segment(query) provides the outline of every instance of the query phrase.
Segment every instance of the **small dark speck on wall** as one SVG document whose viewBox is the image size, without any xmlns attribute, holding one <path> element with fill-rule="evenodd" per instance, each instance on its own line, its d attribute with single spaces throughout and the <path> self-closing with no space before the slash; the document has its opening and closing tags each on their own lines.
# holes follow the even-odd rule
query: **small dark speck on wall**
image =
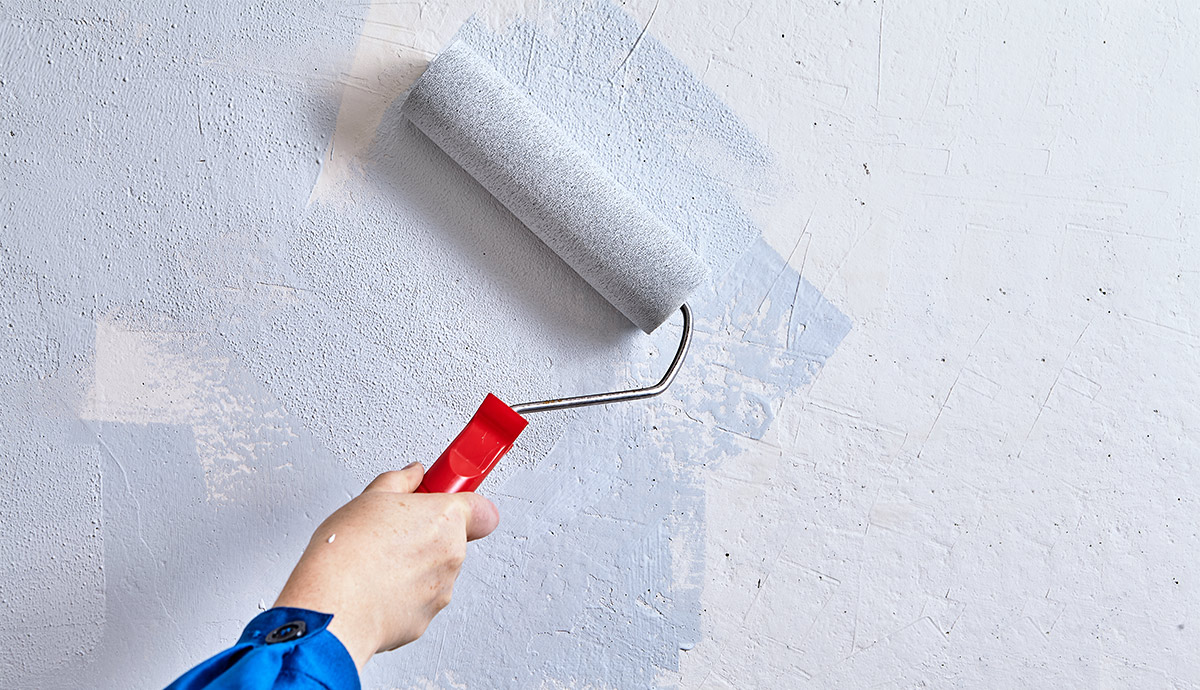
<svg viewBox="0 0 1200 690">
<path fill-rule="evenodd" d="M 863 166 L 865 174 L 869 176 L 870 175 L 870 171 L 868 165 L 865 163 L 863 163 Z"/>
</svg>

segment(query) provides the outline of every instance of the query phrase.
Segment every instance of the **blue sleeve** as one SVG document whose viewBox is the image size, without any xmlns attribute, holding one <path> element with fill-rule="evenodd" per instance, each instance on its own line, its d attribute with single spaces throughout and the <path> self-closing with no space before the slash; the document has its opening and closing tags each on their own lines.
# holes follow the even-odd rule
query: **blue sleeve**
<svg viewBox="0 0 1200 690">
<path fill-rule="evenodd" d="M 199 664 L 172 683 L 167 690 L 252 690 L 272 688 L 296 688 L 332 690 L 361 690 L 356 667 L 349 653 L 337 638 L 326 629 L 333 615 L 302 609 L 279 607 L 261 613 L 249 623 L 234 646 Z"/>
</svg>

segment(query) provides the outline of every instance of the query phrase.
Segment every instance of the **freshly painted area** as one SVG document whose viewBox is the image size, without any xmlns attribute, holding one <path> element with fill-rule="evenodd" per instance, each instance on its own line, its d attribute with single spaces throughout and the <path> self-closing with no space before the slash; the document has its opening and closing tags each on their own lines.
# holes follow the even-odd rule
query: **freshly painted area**
<svg viewBox="0 0 1200 690">
<path fill-rule="evenodd" d="M 497 534 L 473 546 L 453 604 L 415 645 L 371 662 L 367 687 L 602 687 L 1184 685 L 1197 683 L 1197 488 L 1190 471 L 1200 420 L 1196 208 L 1197 10 L 1187 7 L 1136 8 L 1116 1 L 1065 9 L 1007 3 L 777 2 L 454 2 L 195 6 L 146 1 L 118 5 L 10 3 L 0 22 L 0 367 L 1 565 L 0 684 L 6 687 L 156 687 L 230 640 L 274 595 L 317 522 L 379 471 L 437 455 L 489 389 L 511 401 L 653 379 L 678 334 L 670 323 L 650 338 L 636 332 L 398 114 L 400 96 L 435 52 L 457 35 L 469 41 L 711 260 L 717 280 L 696 298 L 697 348 L 675 387 L 657 402 L 536 419 L 490 482 L 503 519 Z"/>
</svg>

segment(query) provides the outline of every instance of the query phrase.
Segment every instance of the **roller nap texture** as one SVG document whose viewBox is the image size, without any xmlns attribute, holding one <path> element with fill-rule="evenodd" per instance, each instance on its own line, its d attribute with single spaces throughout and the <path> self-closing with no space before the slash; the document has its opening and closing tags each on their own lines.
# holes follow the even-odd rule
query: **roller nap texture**
<svg viewBox="0 0 1200 690">
<path fill-rule="evenodd" d="M 707 277 L 707 269 L 693 251 L 565 133 L 470 47 L 458 41 L 438 56 L 413 87 L 402 109 L 417 127 L 491 193 L 594 288 L 647 334 L 663 323 Z"/>
</svg>

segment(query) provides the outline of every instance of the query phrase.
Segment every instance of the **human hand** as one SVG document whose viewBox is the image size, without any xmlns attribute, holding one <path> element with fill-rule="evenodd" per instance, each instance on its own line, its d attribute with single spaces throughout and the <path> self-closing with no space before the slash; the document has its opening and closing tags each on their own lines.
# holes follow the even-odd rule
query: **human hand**
<svg viewBox="0 0 1200 690">
<path fill-rule="evenodd" d="M 466 554 L 466 542 L 489 535 L 499 521 L 497 509 L 489 500 L 473 493 L 443 494 L 413 493 L 423 479 L 424 469 L 418 462 L 403 469 L 379 475 L 361 494 L 336 511 L 318 527 L 274 605 L 303 608 L 335 615 L 327 629 L 341 640 L 360 670 L 373 654 L 397 648 L 420 637 L 434 616 L 450 602 L 453 586 Z"/>
</svg>

